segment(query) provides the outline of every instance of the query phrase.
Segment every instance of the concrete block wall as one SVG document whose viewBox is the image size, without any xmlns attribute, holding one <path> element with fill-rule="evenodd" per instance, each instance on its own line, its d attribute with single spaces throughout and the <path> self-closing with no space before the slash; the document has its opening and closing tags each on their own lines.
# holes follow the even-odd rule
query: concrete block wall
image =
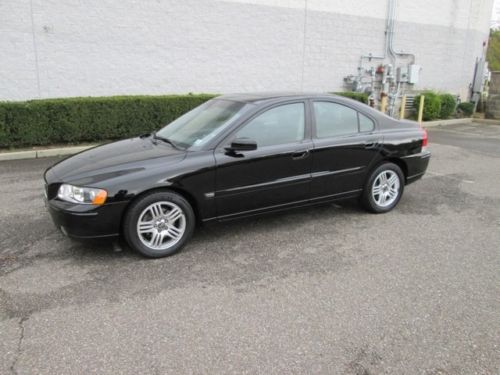
<svg viewBox="0 0 500 375">
<path fill-rule="evenodd" d="M 485 117 L 488 119 L 500 119 L 500 72 L 496 71 L 491 73 L 491 79 L 489 85 L 489 90 L 488 97 L 486 102 L 486 106 Z"/>
<path fill-rule="evenodd" d="M 342 89 L 344 75 L 355 74 L 360 55 L 371 53 L 378 56 L 384 52 L 384 36 L 388 1 L 357 0 L 168 0 L 1 0 L 0 5 L 0 100 L 19 100 L 53 97 L 202 92 L 233 92 L 282 90 L 335 91 Z M 467 96 L 468 86 L 473 77 L 475 59 L 482 55 L 482 44 L 487 38 L 493 0 L 398 0 L 395 48 L 416 54 L 416 63 L 423 67 L 418 89 L 430 88 Z"/>
</svg>

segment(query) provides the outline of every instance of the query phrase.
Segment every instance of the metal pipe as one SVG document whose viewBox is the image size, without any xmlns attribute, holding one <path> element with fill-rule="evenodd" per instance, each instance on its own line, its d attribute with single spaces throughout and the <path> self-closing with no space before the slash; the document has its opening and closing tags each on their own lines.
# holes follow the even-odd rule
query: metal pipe
<svg viewBox="0 0 500 375">
<path fill-rule="evenodd" d="M 388 112 L 389 116 L 393 117 L 394 113 L 395 106 L 396 100 L 399 97 L 400 89 L 401 84 L 398 81 L 397 85 L 396 90 L 389 94 L 389 110 Z"/>
<path fill-rule="evenodd" d="M 394 65 L 395 63 L 395 56 L 391 55 L 390 44 L 391 28 L 393 16 L 393 10 L 394 4 L 393 0 L 388 0 L 387 20 L 386 21 L 386 31 L 385 50 L 386 48 L 385 55 L 389 55 L 393 57 L 392 58 Z"/>
<path fill-rule="evenodd" d="M 389 54 L 393 57 L 394 65 L 396 60 L 397 56 L 406 57 L 411 57 L 412 61 L 411 64 L 415 63 L 415 55 L 410 53 L 406 53 L 401 51 L 396 51 L 394 48 L 394 33 L 395 33 L 394 29 L 396 17 L 396 0 L 389 0 L 389 6 L 388 29 L 388 42 Z"/>
<path fill-rule="evenodd" d="M 360 65 L 362 65 L 362 60 L 365 59 L 369 60 L 369 61 L 373 59 L 385 59 L 385 56 L 375 56 L 371 54 L 367 54 L 369 55 L 361 55 L 360 60 Z"/>
<path fill-rule="evenodd" d="M 360 57 L 359 68 L 362 68 L 364 59 L 371 61 L 372 59 L 381 60 L 385 60 L 387 56 L 389 48 L 389 21 L 391 17 L 390 16 L 391 12 L 392 0 L 388 0 L 388 12 L 386 26 L 385 35 L 385 39 L 384 52 L 382 56 L 373 55 L 370 53 L 367 55 L 361 55 Z"/>
<path fill-rule="evenodd" d="M 396 0 L 388 0 L 388 7 L 387 14 L 385 46 L 384 50 L 384 54 L 381 56 L 372 55 L 371 53 L 367 55 L 361 55 L 360 57 L 359 68 L 363 69 L 362 68 L 364 59 L 371 61 L 373 59 L 381 60 L 385 60 L 388 55 L 390 55 L 394 67 L 396 63 L 397 56 L 406 57 L 412 57 L 412 63 L 416 62 L 415 61 L 415 55 L 413 54 L 395 50 L 393 45 L 394 41 L 396 13 Z"/>
</svg>

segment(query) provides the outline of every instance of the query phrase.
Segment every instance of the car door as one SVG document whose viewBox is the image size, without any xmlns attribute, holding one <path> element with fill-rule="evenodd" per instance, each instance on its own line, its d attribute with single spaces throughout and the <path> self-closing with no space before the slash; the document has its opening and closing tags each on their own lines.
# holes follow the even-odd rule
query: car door
<svg viewBox="0 0 500 375">
<path fill-rule="evenodd" d="M 262 210 L 283 207 L 299 201 L 306 201 L 309 197 L 309 188 L 311 175 L 312 159 L 310 154 L 312 143 L 306 114 L 307 108 L 304 101 L 276 105 L 261 111 L 241 126 L 220 144 L 215 151 L 216 167 L 216 188 L 215 197 L 218 216 L 222 218 L 257 212 Z M 225 149 L 236 139 L 252 140 L 257 143 L 257 148 L 251 151 L 229 152 Z"/>
<path fill-rule="evenodd" d="M 311 190 L 312 200 L 358 193 L 363 187 L 368 169 L 375 161 L 380 152 L 382 138 L 377 132 L 375 121 L 367 115 L 359 112 L 354 108 L 339 102 L 317 100 L 310 102 L 313 121 L 313 138 L 314 148 L 312 152 L 313 160 Z"/>
</svg>

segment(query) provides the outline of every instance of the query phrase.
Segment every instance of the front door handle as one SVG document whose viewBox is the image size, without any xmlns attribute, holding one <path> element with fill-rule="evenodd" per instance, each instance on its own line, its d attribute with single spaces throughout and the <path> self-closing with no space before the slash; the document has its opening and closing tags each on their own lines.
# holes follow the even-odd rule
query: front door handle
<svg viewBox="0 0 500 375">
<path fill-rule="evenodd" d="M 296 160 L 305 159 L 309 154 L 309 150 L 304 150 L 300 151 L 296 151 L 292 153 L 292 159 Z"/>
</svg>

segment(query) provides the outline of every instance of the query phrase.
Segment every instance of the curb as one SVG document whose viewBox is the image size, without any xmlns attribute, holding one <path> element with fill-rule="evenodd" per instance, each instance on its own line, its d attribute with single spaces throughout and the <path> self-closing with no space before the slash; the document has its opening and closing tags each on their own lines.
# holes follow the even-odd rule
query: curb
<svg viewBox="0 0 500 375">
<path fill-rule="evenodd" d="M 36 150 L 23 151 L 5 152 L 0 152 L 0 161 L 5 161 L 27 159 L 35 159 L 39 158 L 69 155 L 75 154 L 90 148 L 97 146 L 97 144 L 92 145 L 78 146 L 46 149 Z"/>
<path fill-rule="evenodd" d="M 500 120 L 490 119 L 473 119 L 474 122 L 482 124 L 495 125 L 500 125 Z"/>
<path fill-rule="evenodd" d="M 422 126 L 426 128 L 431 127 L 441 126 L 454 125 L 463 125 L 472 123 L 473 121 L 476 122 L 476 119 L 468 118 L 463 118 L 465 119 L 461 119 L 441 120 L 424 122 L 423 121 Z"/>
</svg>

